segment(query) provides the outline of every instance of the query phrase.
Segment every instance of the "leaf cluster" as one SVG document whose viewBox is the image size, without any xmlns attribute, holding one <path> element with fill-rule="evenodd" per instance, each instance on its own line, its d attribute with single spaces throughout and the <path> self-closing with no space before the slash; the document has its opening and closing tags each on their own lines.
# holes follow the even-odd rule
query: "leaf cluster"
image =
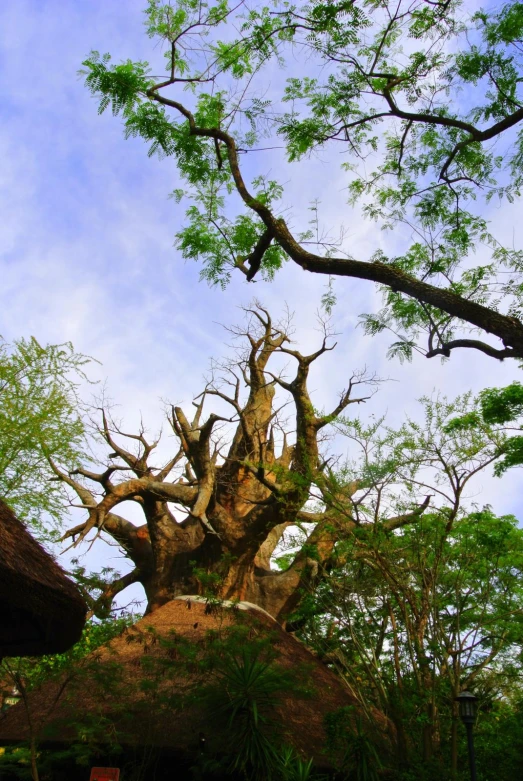
<svg viewBox="0 0 523 781">
<path fill-rule="evenodd" d="M 125 136 L 144 138 L 151 154 L 175 157 L 184 186 L 176 194 L 191 201 L 175 240 L 184 257 L 200 262 L 203 280 L 225 288 L 234 269 L 240 269 L 250 281 L 258 271 L 270 281 L 288 255 L 296 260 L 298 244 L 272 237 L 253 269 L 246 266 L 266 227 L 277 233 L 278 206 L 266 201 L 256 182 L 269 169 L 256 154 L 282 147 L 288 163 L 305 169 L 308 157 L 339 150 L 350 157 L 342 166 L 350 203 L 384 228 L 394 228 L 394 239 L 401 247 L 389 257 L 370 257 L 436 289 L 447 289 L 464 302 L 475 302 L 507 317 L 522 317 L 521 254 L 492 235 L 483 215 L 492 199 L 511 202 L 520 195 L 523 146 L 520 124 L 523 117 L 521 28 L 522 4 L 512 0 L 495 9 L 469 14 L 462 2 L 340 2 L 274 3 L 257 9 L 241 3 L 150 0 L 145 11 L 147 34 L 166 48 L 166 79 L 153 78 L 147 61 L 111 63 L 110 56 L 93 52 L 84 63 L 85 84 L 98 100 L 100 113 L 109 108 L 123 119 Z M 369 334 L 389 327 L 398 334 L 389 356 L 410 361 L 414 350 L 448 357 L 453 347 L 471 347 L 504 358 L 489 345 L 454 344 L 457 333 L 484 327 L 468 314 L 448 311 L 444 296 L 435 305 L 414 285 L 401 292 L 387 282 L 383 310 L 364 321 Z M 266 91 L 275 71 L 292 64 L 293 72 Z M 306 241 L 315 246 L 315 260 L 326 261 L 332 256 L 321 242 Z M 335 273 L 366 277 L 364 269 L 345 271 L 341 262 Z M 318 193 L 313 180 L 310 184 L 310 202 L 314 203 Z M 336 297 L 329 292 L 323 305 L 330 310 Z M 330 274 L 333 267 L 320 262 L 318 268 Z M 299 263 L 308 267 L 302 245 Z M 419 346 L 420 336 L 429 340 L 426 349 Z M 248 156 L 255 164 L 241 165 Z"/>
<path fill-rule="evenodd" d="M 18 340 L 11 344 L 0 340 L 0 493 L 21 518 L 31 523 L 33 530 L 42 538 L 49 534 L 49 527 L 42 522 L 49 515 L 57 527 L 63 514 L 64 494 L 61 484 L 50 481 L 49 457 L 75 468 L 86 452 L 87 440 L 84 419 L 84 408 L 79 393 L 81 384 L 88 382 L 86 371 L 91 359 L 76 352 L 70 343 L 42 346 L 35 338 Z"/>
</svg>

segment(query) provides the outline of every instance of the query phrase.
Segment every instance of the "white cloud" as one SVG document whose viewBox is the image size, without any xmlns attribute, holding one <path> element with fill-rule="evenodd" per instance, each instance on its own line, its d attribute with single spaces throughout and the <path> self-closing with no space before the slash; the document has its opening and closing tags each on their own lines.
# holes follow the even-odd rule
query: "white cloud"
<svg viewBox="0 0 523 781">
<path fill-rule="evenodd" d="M 103 361 L 95 375 L 106 378 L 122 417 L 132 425 L 140 413 L 153 430 L 161 423 L 161 397 L 188 403 L 200 389 L 210 357 L 223 354 L 228 337 L 215 323 L 231 324 L 241 317 L 238 307 L 256 295 L 277 315 L 287 302 L 295 312 L 296 341 L 305 352 L 318 343 L 314 317 L 326 281 L 288 264 L 272 286 L 260 281 L 250 285 L 235 277 L 225 295 L 198 282 L 198 268 L 183 264 L 171 244 L 184 212 L 166 196 L 178 184 L 174 162 L 149 160 L 142 141 L 123 141 L 120 122 L 109 114 L 97 117 L 96 106 L 75 74 L 90 48 L 113 51 L 115 58 L 143 57 L 147 44 L 141 25 L 142 1 L 65 3 L 60 0 L 4 0 L 0 13 L 2 124 L 0 131 L 0 211 L 2 215 L 0 332 L 8 339 L 33 334 L 43 342 L 72 340 L 76 348 Z M 386 362 L 387 335 L 370 340 L 355 328 L 358 315 L 375 307 L 379 299 L 371 284 L 352 280 L 336 281 L 339 303 L 332 322 L 340 333 L 338 349 L 315 368 L 310 379 L 318 406 L 331 406 L 353 370 L 364 366 L 391 380 L 368 405 L 369 410 L 399 424 L 405 412 L 416 414 L 415 398 L 439 388 L 451 397 L 462 391 L 508 382 L 519 376 L 515 364 L 495 364 L 484 356 L 464 352 L 444 365 L 421 358 L 406 366 Z M 327 227 L 346 223 L 348 248 L 366 259 L 377 246 L 388 248 L 395 238 L 380 232 L 345 204 L 348 175 L 340 172 L 331 180 L 333 168 L 316 159 L 302 169 L 293 167 L 284 202 L 296 210 L 295 224 L 307 222 L 312 197 L 322 200 L 320 215 Z M 480 502 L 491 502 L 497 512 L 520 512 L 517 472 L 502 481 L 483 478 Z M 507 236 L 519 217 L 514 208 L 492 211 L 493 222 Z M 260 157 L 250 168 L 277 170 L 279 180 L 288 181 L 282 156 Z M 89 560 L 112 562 L 115 551 L 96 543 Z"/>
</svg>

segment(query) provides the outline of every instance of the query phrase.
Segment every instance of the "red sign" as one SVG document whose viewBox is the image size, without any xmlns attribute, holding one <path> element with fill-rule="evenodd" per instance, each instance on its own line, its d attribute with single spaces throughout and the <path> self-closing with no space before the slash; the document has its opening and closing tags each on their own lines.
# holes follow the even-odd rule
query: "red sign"
<svg viewBox="0 0 523 781">
<path fill-rule="evenodd" d="M 120 769 L 116 768 L 98 768 L 94 767 L 91 771 L 90 781 L 119 781 L 120 777 Z"/>
</svg>

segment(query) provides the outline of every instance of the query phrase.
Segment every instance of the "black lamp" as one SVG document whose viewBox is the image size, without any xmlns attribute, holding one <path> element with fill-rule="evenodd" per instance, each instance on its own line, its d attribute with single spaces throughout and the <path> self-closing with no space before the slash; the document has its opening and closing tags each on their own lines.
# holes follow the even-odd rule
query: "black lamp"
<svg viewBox="0 0 523 781">
<path fill-rule="evenodd" d="M 456 698 L 459 704 L 459 710 L 460 716 L 464 724 L 474 724 L 476 719 L 478 698 L 469 692 L 467 691 L 462 691 Z"/>
<path fill-rule="evenodd" d="M 467 691 L 463 691 L 455 698 L 459 704 L 459 712 L 461 719 L 465 726 L 467 731 L 467 735 L 469 762 L 471 781 L 476 781 L 476 774 L 474 748 L 473 735 L 473 726 L 476 720 L 478 698 Z"/>
</svg>

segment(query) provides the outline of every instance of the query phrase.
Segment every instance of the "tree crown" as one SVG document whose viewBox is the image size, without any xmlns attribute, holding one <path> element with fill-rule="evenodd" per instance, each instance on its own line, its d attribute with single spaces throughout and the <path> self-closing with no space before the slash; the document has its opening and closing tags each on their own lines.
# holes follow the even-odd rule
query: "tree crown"
<svg viewBox="0 0 523 781">
<path fill-rule="evenodd" d="M 93 52 L 84 62 L 86 86 L 98 97 L 100 113 L 109 107 L 123 117 L 126 136 L 140 136 L 150 144 L 149 153 L 175 157 L 184 185 L 172 193 L 175 199 L 189 198 L 185 227 L 176 233 L 182 256 L 202 262 L 202 278 L 223 288 L 237 269 L 250 281 L 258 274 L 270 280 L 287 258 L 316 273 L 369 279 L 385 286 L 385 309 L 364 319 L 370 334 L 391 326 L 400 334 L 391 351 L 403 358 L 410 358 L 421 334 L 428 336 L 424 354 L 448 356 L 453 348 L 469 347 L 498 358 L 523 357 L 523 328 L 518 320 L 521 310 L 521 251 L 504 245 L 490 232 L 484 213 L 491 198 L 512 200 L 519 195 L 521 179 L 523 101 L 520 94 L 522 3 L 510 2 L 493 12 L 468 15 L 460 2 L 345 2 L 275 3 L 259 8 L 240 3 L 150 0 L 145 13 L 147 33 L 165 46 L 166 78 L 155 77 L 147 62 L 112 64 L 110 56 Z M 380 247 L 368 258 L 356 259 L 342 233 L 336 242 L 318 226 L 318 191 L 310 186 L 313 226 L 293 231 L 282 182 L 270 175 L 265 153 L 278 147 L 289 163 L 303 166 L 320 151 L 332 166 L 338 150 L 350 157 L 342 163 L 342 178 L 352 203 L 360 202 L 365 215 L 393 228 L 397 254 L 386 256 Z M 501 338 L 503 347 L 459 335 L 473 328 Z M 471 258 L 477 246 L 484 245 L 479 262 Z M 335 296 L 329 287 L 324 301 L 331 307 Z M 285 165 L 280 152 L 276 152 L 279 166 Z M 283 67 L 290 75 L 281 80 Z"/>
</svg>

